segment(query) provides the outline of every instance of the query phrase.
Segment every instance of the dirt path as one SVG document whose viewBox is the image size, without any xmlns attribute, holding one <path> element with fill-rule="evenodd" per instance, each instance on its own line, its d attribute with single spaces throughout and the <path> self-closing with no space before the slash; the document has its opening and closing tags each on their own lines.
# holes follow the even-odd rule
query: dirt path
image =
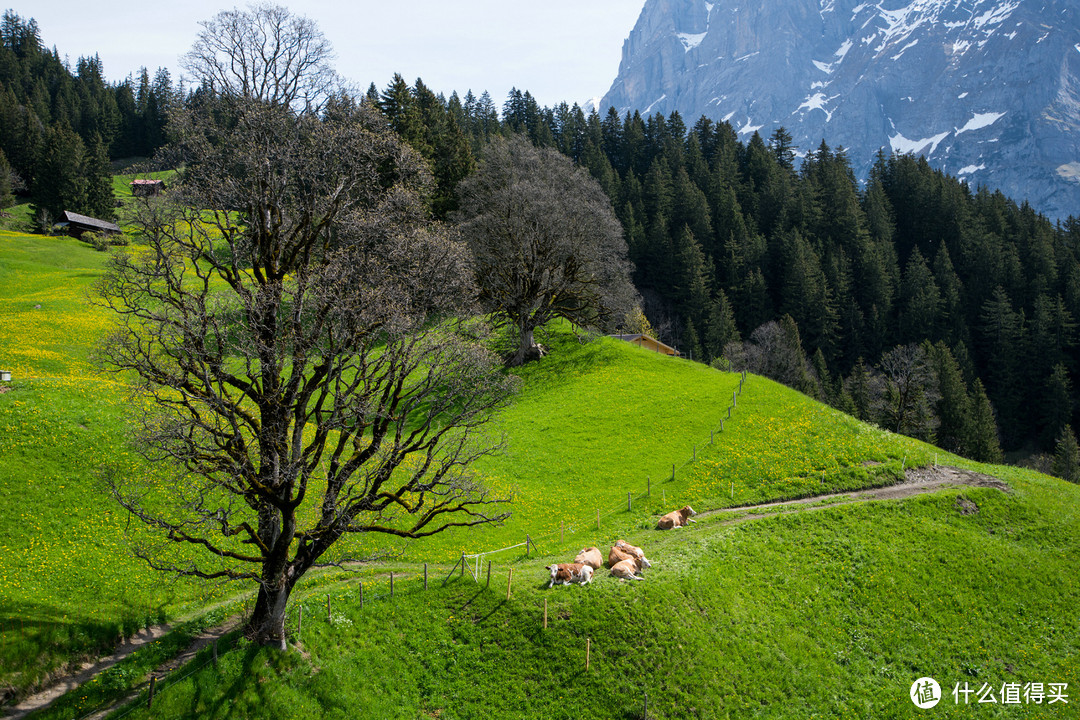
<svg viewBox="0 0 1080 720">
<path fill-rule="evenodd" d="M 117 648 L 114 653 L 93 663 L 85 663 L 78 672 L 63 678 L 57 683 L 11 707 L 4 708 L 3 720 L 19 720 L 30 713 L 48 706 L 63 694 L 76 689 L 100 673 L 113 666 L 141 647 L 160 638 L 169 632 L 173 626 L 165 624 L 151 627 L 143 630 Z M 184 652 L 155 669 L 154 674 L 159 675 L 172 671 L 190 660 L 201 650 L 239 625 L 239 618 L 232 618 L 224 624 L 203 631 Z M 116 705 L 94 713 L 91 718 L 104 718 Z M 128 701 L 130 697 L 116 703 Z"/>
<path fill-rule="evenodd" d="M 989 487 L 1008 492 L 1009 486 L 999 479 L 972 471 L 946 466 L 928 466 L 906 470 L 905 481 L 890 486 L 822 495 L 794 500 L 718 509 L 700 513 L 698 518 L 742 514 L 725 522 L 727 524 L 773 516 L 792 509 L 800 511 L 821 509 L 849 503 L 876 500 L 901 499 L 950 487 Z M 759 512 L 772 509 L 776 512 Z"/>
<path fill-rule="evenodd" d="M 905 482 L 883 487 L 817 496 L 795 500 L 719 509 L 700 513 L 698 518 L 734 516 L 720 524 L 731 524 L 769 517 L 788 511 L 816 510 L 854 502 L 877 500 L 900 499 L 951 487 L 990 487 L 1009 492 L 1008 485 L 996 478 L 966 470 L 944 466 L 929 466 L 907 470 Z M 56 698 L 88 681 L 97 674 L 114 665 L 140 647 L 159 638 L 171 629 L 169 624 L 150 628 L 122 645 L 114 654 L 95 663 L 88 663 L 77 673 L 65 678 L 51 687 L 4 711 L 3 720 L 15 720 L 52 703 Z M 154 674 L 161 675 L 180 667 L 215 640 L 237 628 L 239 618 L 232 618 L 224 624 L 204 631 L 183 653 L 154 670 Z M 94 720 L 105 717 L 116 705 L 87 716 Z M 129 701 L 133 694 L 116 704 Z"/>
</svg>

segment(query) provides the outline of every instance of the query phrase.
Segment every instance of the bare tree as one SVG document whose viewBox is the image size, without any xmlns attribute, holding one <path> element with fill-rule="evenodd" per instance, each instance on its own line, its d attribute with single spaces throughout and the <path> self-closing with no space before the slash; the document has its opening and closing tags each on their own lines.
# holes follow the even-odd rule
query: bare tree
<svg viewBox="0 0 1080 720">
<path fill-rule="evenodd" d="M 929 441 L 933 440 L 934 433 L 939 423 L 933 407 L 938 398 L 937 380 L 925 349 L 917 343 L 896 347 L 882 356 L 879 364 L 884 380 L 883 392 L 878 401 L 883 425 L 894 432 Z"/>
<path fill-rule="evenodd" d="M 221 94 L 261 100 L 270 104 L 288 106 L 298 111 L 320 109 L 341 85 L 340 80 L 330 63 L 334 56 L 331 45 L 311 19 L 294 15 L 284 6 L 264 3 L 249 5 L 247 10 L 233 9 L 219 12 L 213 19 L 199 22 L 203 27 L 190 51 L 182 59 L 183 65 L 193 76 L 197 83 L 208 85 Z"/>
<path fill-rule="evenodd" d="M 485 151 L 480 170 L 459 186 L 461 212 L 457 216 L 474 255 L 482 305 L 501 323 L 515 329 L 519 345 L 506 362 L 511 366 L 523 364 L 541 354 L 534 340 L 534 330 L 559 316 L 583 326 L 603 327 L 622 318 L 637 303 L 637 295 L 629 279 L 630 267 L 622 228 L 599 184 L 587 172 L 554 150 L 537 148 L 521 137 L 494 140 Z"/>
<path fill-rule="evenodd" d="M 155 567 L 195 576 L 257 582 L 259 595 L 246 632 L 257 642 L 285 647 L 285 607 L 295 583 L 314 565 L 365 554 L 364 537 L 417 538 L 505 519 L 506 514 L 470 471 L 471 463 L 497 446 L 482 432 L 491 410 L 504 402 L 514 382 L 476 339 L 474 326 L 451 319 L 466 316 L 475 299 L 466 247 L 446 228 L 427 221 L 422 197 L 430 182 L 424 164 L 368 107 L 333 103 L 322 119 L 257 101 L 237 100 L 212 115 L 180 116 L 174 126 L 186 167 L 165 198 L 144 198 L 137 218 L 147 247 L 133 254 L 117 254 L 100 287 L 100 302 L 116 311 L 117 326 L 102 351 L 110 366 L 138 379 L 133 407 L 145 408 L 136 437 L 147 459 L 176 470 L 170 481 L 113 476 L 111 490 L 125 508 L 172 541 L 138 549 Z M 360 538 L 327 554 L 335 543 L 349 535 Z"/>
</svg>

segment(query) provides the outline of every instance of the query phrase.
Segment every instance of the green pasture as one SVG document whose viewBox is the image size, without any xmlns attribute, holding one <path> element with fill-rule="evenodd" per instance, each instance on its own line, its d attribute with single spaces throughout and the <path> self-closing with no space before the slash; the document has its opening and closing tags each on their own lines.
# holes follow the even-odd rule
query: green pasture
<svg viewBox="0 0 1080 720">
<path fill-rule="evenodd" d="M 305 607 L 297 648 L 283 655 L 241 643 L 214 668 L 208 650 L 175 680 L 165 679 L 148 713 L 144 693 L 124 717 L 193 718 L 322 717 L 335 718 L 640 718 L 647 694 L 650 718 L 1074 718 L 1080 667 L 1080 619 L 1067 609 L 1076 606 L 1080 490 L 1029 472 L 1009 470 L 1010 494 L 987 488 L 951 490 L 904 500 L 850 505 L 729 525 L 711 521 L 677 532 L 637 531 L 629 537 L 646 548 L 654 566 L 640 583 L 615 580 L 601 571 L 590 586 L 546 589 L 544 564 L 562 558 L 547 556 L 495 567 L 490 588 L 455 574 L 446 585 L 434 578 L 426 592 L 418 572 L 398 576 L 393 599 L 385 576 L 358 578 L 299 597 L 290 624 Z M 1002 686 L 1066 682 L 1069 702 L 1001 704 Z M 907 696 L 913 681 L 926 675 L 939 680 L 944 696 L 937 708 L 920 715 Z M 956 705 L 952 688 L 966 684 L 975 691 L 989 685 L 998 704 Z M 506 595 L 509 567 L 514 569 L 510 600 Z M 541 627 L 546 600 L 549 628 Z"/>
</svg>

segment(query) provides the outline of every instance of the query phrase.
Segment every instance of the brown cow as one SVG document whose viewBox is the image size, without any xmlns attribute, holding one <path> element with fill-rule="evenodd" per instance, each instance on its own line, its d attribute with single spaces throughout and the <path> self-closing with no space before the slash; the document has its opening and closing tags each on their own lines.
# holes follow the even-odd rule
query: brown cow
<svg viewBox="0 0 1080 720">
<path fill-rule="evenodd" d="M 663 516 L 659 521 L 657 527 L 662 530 L 671 529 L 685 526 L 690 522 L 697 522 L 690 518 L 698 514 L 688 505 L 679 510 L 673 511 Z"/>
<path fill-rule="evenodd" d="M 645 578 L 637 574 L 640 570 L 639 560 L 635 558 L 628 558 L 614 564 L 611 569 L 612 575 L 621 579 L 642 580 Z"/>
<path fill-rule="evenodd" d="M 598 547 L 588 547 L 582 549 L 575 558 L 573 562 L 588 565 L 594 569 L 598 569 L 604 564 L 601 552 Z"/>
<path fill-rule="evenodd" d="M 593 574 L 593 569 L 591 566 L 579 563 L 560 563 L 560 564 L 544 567 L 549 570 L 551 575 L 548 585 L 549 588 L 556 584 L 563 584 L 568 585 L 574 583 L 586 584 L 591 582 Z"/>
<path fill-rule="evenodd" d="M 627 559 L 632 559 L 638 562 L 640 567 L 651 567 L 651 564 L 644 555 L 643 551 L 639 548 L 629 544 L 622 540 L 618 540 L 615 545 L 610 548 L 608 558 L 607 567 L 611 568 L 617 563 Z"/>
</svg>

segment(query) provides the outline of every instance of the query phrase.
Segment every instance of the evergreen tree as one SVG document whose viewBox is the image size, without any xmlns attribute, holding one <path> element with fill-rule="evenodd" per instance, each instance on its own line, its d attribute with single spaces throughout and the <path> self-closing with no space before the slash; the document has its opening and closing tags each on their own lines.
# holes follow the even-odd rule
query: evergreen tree
<svg viewBox="0 0 1080 720">
<path fill-rule="evenodd" d="M 38 160 L 31 195 L 33 213 L 36 221 L 44 226 L 49 220 L 56 223 L 64 210 L 85 211 L 87 199 L 87 183 L 83 171 L 86 164 L 86 154 L 82 140 L 65 124 L 57 124 L 47 130 Z"/>
<path fill-rule="evenodd" d="M 0 150 L 0 210 L 9 207 L 14 204 L 13 186 L 12 179 L 12 169 L 5 156 L 2 150 Z"/>
<path fill-rule="evenodd" d="M 954 453 L 962 453 L 967 439 L 971 434 L 971 403 L 961 370 L 950 349 L 944 343 L 939 341 L 930 349 L 930 361 L 937 379 L 939 397 L 935 409 L 939 422 L 937 433 L 937 444 L 944 449 Z"/>
<path fill-rule="evenodd" d="M 1044 447 L 1050 448 L 1059 438 L 1063 428 L 1072 422 L 1074 403 L 1072 391 L 1072 384 L 1065 366 L 1059 362 L 1045 381 L 1045 387 L 1039 405 L 1043 431 L 1042 436 Z"/>
<path fill-rule="evenodd" d="M 85 157 L 85 167 L 83 172 L 86 182 L 86 196 L 83 208 L 86 213 L 99 219 L 110 220 L 115 219 L 115 198 L 113 193 L 112 176 L 108 158 L 104 143 L 99 135 L 95 135 Z"/>
<path fill-rule="evenodd" d="M 873 383 L 871 371 L 862 357 L 859 357 L 853 369 L 852 374 L 845 384 L 855 410 L 853 414 L 861 420 L 869 422 L 873 419 Z"/>
<path fill-rule="evenodd" d="M 972 407 L 973 411 L 969 437 L 966 444 L 964 455 L 978 461 L 992 463 L 1001 463 L 1002 454 L 999 442 L 994 410 L 986 393 L 981 380 L 976 379 L 972 391 Z"/>
<path fill-rule="evenodd" d="M 740 338 L 731 304 L 723 290 L 719 290 L 711 302 L 704 337 L 703 351 L 706 361 L 710 362 L 723 354 L 724 349 L 729 343 L 738 342 Z"/>
<path fill-rule="evenodd" d="M 1066 425 L 1061 431 L 1056 445 L 1053 466 L 1053 471 L 1056 476 L 1074 483 L 1080 483 L 1080 447 L 1070 425 Z"/>
</svg>

